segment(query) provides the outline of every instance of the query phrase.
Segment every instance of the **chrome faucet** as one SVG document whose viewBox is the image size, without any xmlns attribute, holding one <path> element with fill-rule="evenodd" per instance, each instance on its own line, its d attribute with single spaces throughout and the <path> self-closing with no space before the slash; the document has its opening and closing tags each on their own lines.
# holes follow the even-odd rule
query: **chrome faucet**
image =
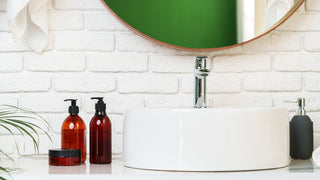
<svg viewBox="0 0 320 180">
<path fill-rule="evenodd" d="M 206 94 L 207 93 L 206 88 L 206 78 L 209 74 L 210 73 L 210 69 L 207 68 L 207 56 L 199 56 L 195 58 L 194 63 L 195 67 L 194 72 L 195 79 L 194 84 L 194 108 L 205 108 L 207 107 L 207 103 Z"/>
</svg>

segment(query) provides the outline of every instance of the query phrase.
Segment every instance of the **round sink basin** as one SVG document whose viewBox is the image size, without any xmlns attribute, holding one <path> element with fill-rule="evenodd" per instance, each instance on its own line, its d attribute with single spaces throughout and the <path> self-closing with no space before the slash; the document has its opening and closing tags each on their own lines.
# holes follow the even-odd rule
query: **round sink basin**
<svg viewBox="0 0 320 180">
<path fill-rule="evenodd" d="M 276 168 L 287 166 L 289 162 L 289 118 L 287 109 L 271 108 L 227 108 L 189 109 L 140 109 L 128 111 L 125 118 L 123 135 L 124 161 L 125 166 L 136 168 L 156 170 L 191 171 L 231 171 L 252 170 Z"/>
</svg>

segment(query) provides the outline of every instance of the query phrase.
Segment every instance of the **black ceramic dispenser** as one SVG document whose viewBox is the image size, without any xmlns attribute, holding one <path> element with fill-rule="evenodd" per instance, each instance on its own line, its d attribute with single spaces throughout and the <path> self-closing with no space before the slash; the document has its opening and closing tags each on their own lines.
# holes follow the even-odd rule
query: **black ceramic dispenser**
<svg viewBox="0 0 320 180">
<path fill-rule="evenodd" d="M 290 155 L 292 159 L 310 159 L 312 155 L 313 149 L 313 123 L 310 118 L 306 114 L 306 112 L 304 108 L 305 106 L 305 99 L 303 98 L 299 98 L 297 102 L 299 107 L 297 115 L 294 116 L 290 122 Z"/>
</svg>

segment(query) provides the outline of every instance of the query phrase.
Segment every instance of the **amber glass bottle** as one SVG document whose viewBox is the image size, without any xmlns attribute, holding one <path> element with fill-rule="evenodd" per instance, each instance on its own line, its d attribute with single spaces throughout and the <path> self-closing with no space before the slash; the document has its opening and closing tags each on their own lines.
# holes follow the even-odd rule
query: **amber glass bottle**
<svg viewBox="0 0 320 180">
<path fill-rule="evenodd" d="M 79 111 L 79 107 L 77 106 L 76 105 L 76 99 L 67 99 L 64 101 L 71 101 L 71 106 L 69 106 L 69 111 L 70 115 L 65 119 L 62 125 L 61 134 L 61 148 L 64 149 L 71 149 L 69 148 L 76 149 L 80 149 L 81 151 L 81 162 L 84 163 L 86 159 L 86 126 L 84 122 L 78 115 Z"/>
<path fill-rule="evenodd" d="M 96 111 L 95 114 L 90 123 L 90 163 L 101 164 L 110 164 L 112 160 L 111 136 L 111 124 L 110 120 L 106 114 L 105 109 L 106 111 L 106 105 L 103 101 L 103 97 L 94 97 L 90 99 L 98 99 L 98 101 L 95 106 Z"/>
</svg>

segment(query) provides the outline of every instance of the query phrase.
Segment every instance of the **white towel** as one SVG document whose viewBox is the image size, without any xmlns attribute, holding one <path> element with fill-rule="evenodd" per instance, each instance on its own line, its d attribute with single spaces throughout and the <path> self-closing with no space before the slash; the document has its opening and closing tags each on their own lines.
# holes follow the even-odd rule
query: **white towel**
<svg viewBox="0 0 320 180">
<path fill-rule="evenodd" d="M 266 30 L 270 28 L 281 19 L 286 15 L 293 6 L 294 5 L 294 1 L 292 0 L 267 0 L 267 5 L 264 28 Z"/>
<path fill-rule="evenodd" d="M 7 0 L 7 12 L 10 25 L 14 38 L 15 39 L 21 39 L 32 49 L 37 52 L 42 52 L 48 43 L 48 19 L 47 10 L 48 0 Z"/>
</svg>

